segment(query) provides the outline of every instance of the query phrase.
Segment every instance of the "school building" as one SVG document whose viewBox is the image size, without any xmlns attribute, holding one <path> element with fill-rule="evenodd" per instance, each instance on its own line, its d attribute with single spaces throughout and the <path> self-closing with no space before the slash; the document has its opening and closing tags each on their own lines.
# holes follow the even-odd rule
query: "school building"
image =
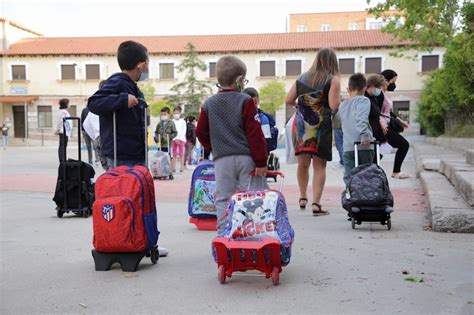
<svg viewBox="0 0 474 315">
<path fill-rule="evenodd" d="M 355 31 L 305 32 L 265 34 L 190 36 L 105 37 L 90 37 L 50 38 L 27 33 L 27 37 L 11 43 L 0 52 L 0 123 L 5 121 L 10 127 L 10 137 L 22 139 L 56 139 L 53 134 L 59 109 L 58 102 L 61 98 L 70 98 L 70 114 L 79 115 L 87 102 L 87 98 L 97 90 L 99 82 L 119 70 L 116 58 L 116 49 L 123 40 L 134 40 L 140 42 L 148 48 L 150 57 L 150 82 L 155 86 L 157 99 L 169 95 L 172 86 L 184 79 L 184 74 L 177 72 L 175 68 L 183 59 L 186 43 L 193 42 L 200 58 L 208 65 L 208 69 L 197 74 L 200 79 L 206 79 L 216 84 L 215 71 L 216 62 L 221 55 L 234 54 L 243 60 L 248 68 L 248 85 L 259 89 L 272 80 L 280 80 L 289 89 L 299 74 L 310 68 L 319 48 L 332 47 L 336 51 L 339 61 L 341 76 L 341 91 L 345 95 L 349 76 L 356 72 L 371 74 L 389 68 L 398 72 L 397 90 L 392 94 L 395 111 L 410 122 L 409 133 L 419 133 L 419 126 L 416 120 L 417 101 L 427 73 L 441 66 L 444 49 L 436 49 L 431 52 L 410 52 L 412 59 L 391 57 L 391 36 L 376 30 L 357 30 Z M 292 112 L 283 106 L 276 114 L 277 126 L 281 129 Z"/>
</svg>

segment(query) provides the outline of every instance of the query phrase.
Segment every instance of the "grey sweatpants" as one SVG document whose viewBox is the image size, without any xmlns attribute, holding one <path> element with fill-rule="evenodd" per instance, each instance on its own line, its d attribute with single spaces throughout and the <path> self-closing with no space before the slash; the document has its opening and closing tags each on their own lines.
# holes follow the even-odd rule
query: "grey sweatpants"
<svg viewBox="0 0 474 315">
<path fill-rule="evenodd" d="M 218 235 L 221 235 L 224 231 L 226 223 L 226 219 L 225 215 L 227 202 L 233 193 L 243 190 L 247 190 L 252 179 L 250 174 L 255 168 L 255 164 L 253 160 L 250 156 L 242 155 L 234 155 L 222 157 L 214 161 L 216 184 L 216 197 L 217 219 L 217 227 Z M 262 183 L 260 177 L 259 179 L 255 178 L 250 187 L 251 189 L 258 188 L 262 189 Z M 265 178 L 263 188 L 269 188 Z"/>
</svg>

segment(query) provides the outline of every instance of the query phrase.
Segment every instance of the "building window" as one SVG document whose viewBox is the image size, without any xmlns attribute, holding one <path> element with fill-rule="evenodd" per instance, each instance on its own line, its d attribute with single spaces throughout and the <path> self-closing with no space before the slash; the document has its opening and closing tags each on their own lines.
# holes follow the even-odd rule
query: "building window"
<svg viewBox="0 0 474 315">
<path fill-rule="evenodd" d="M 339 59 L 339 68 L 340 74 L 353 74 L 355 71 L 355 59 L 353 58 L 347 58 L 343 59 Z"/>
<path fill-rule="evenodd" d="M 350 23 L 349 26 L 349 30 L 353 31 L 354 30 L 359 30 L 359 24 L 357 23 Z"/>
<path fill-rule="evenodd" d="M 368 74 L 376 74 L 381 73 L 382 65 L 382 58 L 378 57 L 374 58 L 366 58 L 365 61 L 365 73 Z"/>
<path fill-rule="evenodd" d="M 174 79 L 174 64 L 172 63 L 160 63 L 159 65 L 159 69 L 160 79 Z"/>
<path fill-rule="evenodd" d="M 26 80 L 26 66 L 24 65 L 13 65 L 11 66 L 12 74 L 12 80 Z"/>
<path fill-rule="evenodd" d="M 331 31 L 331 25 L 329 24 L 322 24 L 321 27 L 321 31 L 326 32 Z"/>
<path fill-rule="evenodd" d="M 67 110 L 69 113 L 71 117 L 78 117 L 77 114 L 77 105 L 69 105 L 69 106 Z M 76 127 L 77 127 L 77 120 L 73 120 L 73 126 Z"/>
<path fill-rule="evenodd" d="M 305 25 L 297 25 L 296 30 L 296 32 L 306 32 L 307 30 L 307 26 Z"/>
<path fill-rule="evenodd" d="M 51 128 L 52 126 L 52 106 L 38 106 L 37 108 L 38 116 L 37 114 L 38 120 L 38 128 Z"/>
<path fill-rule="evenodd" d="M 75 65 L 61 65 L 61 79 L 64 80 L 75 80 Z"/>
<path fill-rule="evenodd" d="M 421 71 L 423 72 L 427 72 L 435 70 L 439 68 L 439 55 L 430 55 L 428 56 L 422 56 L 422 67 Z"/>
<path fill-rule="evenodd" d="M 410 114 L 410 102 L 408 101 L 394 101 L 393 104 L 393 112 L 403 120 L 409 122 Z"/>
<path fill-rule="evenodd" d="M 382 22 L 375 21 L 377 22 L 370 22 L 369 25 L 369 30 L 381 30 L 384 25 L 384 23 Z"/>
<path fill-rule="evenodd" d="M 275 71 L 275 61 L 260 61 L 260 76 L 263 77 L 274 77 L 276 72 Z"/>
<path fill-rule="evenodd" d="M 87 64 L 86 67 L 86 80 L 100 80 L 100 65 L 98 64 Z"/>
<path fill-rule="evenodd" d="M 302 63 L 301 60 L 286 60 L 286 76 L 297 76 L 301 74 Z"/>
<path fill-rule="evenodd" d="M 216 76 L 216 62 L 209 62 L 209 78 L 215 78 Z"/>
</svg>

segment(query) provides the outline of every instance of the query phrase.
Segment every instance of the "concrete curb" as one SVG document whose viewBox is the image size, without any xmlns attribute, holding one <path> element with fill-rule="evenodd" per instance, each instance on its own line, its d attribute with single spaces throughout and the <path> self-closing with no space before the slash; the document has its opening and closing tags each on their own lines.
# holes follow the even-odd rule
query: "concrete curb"
<svg viewBox="0 0 474 315">
<path fill-rule="evenodd" d="M 474 211 L 465 201 L 449 182 L 445 176 L 436 172 L 420 172 L 420 179 L 422 186 L 427 196 L 429 207 L 429 213 L 433 231 L 438 232 L 474 233 Z"/>
<path fill-rule="evenodd" d="M 474 147 L 474 138 L 463 138 L 441 137 L 437 137 L 435 138 L 431 137 L 427 137 L 426 139 L 428 143 L 441 146 L 444 147 L 460 152 L 465 152 L 469 149 Z"/>
<path fill-rule="evenodd" d="M 466 153 L 466 162 L 472 165 L 474 165 L 474 150 L 467 150 Z"/>
</svg>

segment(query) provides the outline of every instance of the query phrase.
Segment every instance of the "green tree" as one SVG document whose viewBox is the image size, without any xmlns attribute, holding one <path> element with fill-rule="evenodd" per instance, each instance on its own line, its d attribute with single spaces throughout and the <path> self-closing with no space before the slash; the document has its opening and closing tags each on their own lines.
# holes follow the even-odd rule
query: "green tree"
<svg viewBox="0 0 474 315">
<path fill-rule="evenodd" d="M 444 67 L 432 73 L 427 80 L 420 96 L 418 112 L 418 120 L 427 133 L 435 136 L 447 132 L 453 134 L 458 129 L 458 135 L 470 136 L 474 136 L 473 119 L 474 121 L 474 86 L 474 39 L 473 32 L 474 4 L 470 3 L 463 6 L 462 13 L 464 23 L 463 32 L 457 34 L 446 48 L 444 59 Z"/>
<path fill-rule="evenodd" d="M 456 31 L 455 21 L 459 14 L 460 7 L 459 0 L 387 0 L 382 3 L 377 4 L 368 10 L 369 13 L 374 14 L 377 18 L 381 18 L 388 23 L 381 30 L 390 33 L 393 37 L 393 43 L 397 50 L 394 54 L 400 56 L 401 52 L 413 49 L 420 51 L 430 51 L 435 47 L 446 47 L 451 41 Z M 392 16 L 386 12 L 390 10 L 397 10 L 399 13 Z M 374 2 L 374 0 L 367 0 L 367 4 Z M 403 42 L 403 46 L 398 45 Z"/>
<path fill-rule="evenodd" d="M 285 86 L 283 83 L 276 80 L 273 80 L 261 88 L 259 94 L 260 104 L 260 108 L 266 112 L 274 114 L 279 109 L 283 107 L 286 95 L 286 91 Z"/>
<path fill-rule="evenodd" d="M 186 72 L 184 81 L 176 84 L 170 90 L 176 93 L 175 95 L 171 95 L 167 97 L 168 101 L 175 106 L 178 105 L 185 108 L 186 112 L 190 114 L 197 114 L 203 98 L 212 93 L 212 90 L 209 81 L 203 80 L 198 80 L 196 76 L 198 70 L 202 71 L 206 71 L 207 67 L 205 63 L 201 60 L 199 58 L 194 45 L 191 42 L 186 45 L 187 52 L 186 52 L 183 60 L 176 68 L 179 73 Z"/>
<path fill-rule="evenodd" d="M 150 112 L 151 116 L 155 117 L 159 117 L 162 108 L 167 107 L 171 109 L 169 110 L 172 110 L 172 106 L 171 105 L 166 99 L 163 99 L 156 102 L 150 104 Z"/>
<path fill-rule="evenodd" d="M 149 103 L 153 101 L 155 97 L 155 94 L 156 90 L 152 84 L 151 80 L 147 80 L 149 79 L 142 81 L 138 82 L 138 86 L 144 95 L 144 97 L 147 103 Z"/>
</svg>

